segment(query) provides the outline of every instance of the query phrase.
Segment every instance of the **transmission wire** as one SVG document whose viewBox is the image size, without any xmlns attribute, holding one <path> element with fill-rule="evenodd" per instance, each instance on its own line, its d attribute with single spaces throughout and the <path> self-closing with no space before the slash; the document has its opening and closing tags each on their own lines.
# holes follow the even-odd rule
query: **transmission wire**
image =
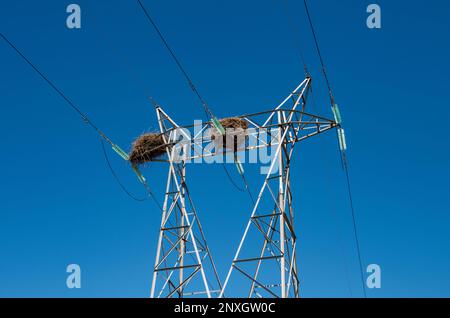
<svg viewBox="0 0 450 318">
<path fill-rule="evenodd" d="M 191 89 L 197 97 L 202 105 L 204 109 L 206 116 L 208 120 L 214 117 L 206 101 L 199 92 L 185 69 L 176 55 L 174 51 L 165 38 L 161 31 L 152 17 L 141 1 L 137 0 L 139 5 L 147 19 L 153 27 L 166 48 L 181 72 L 187 81 Z M 231 176 L 227 169 L 225 164 L 223 162 L 222 165 L 228 178 L 235 188 L 242 191 L 231 178 Z M 244 176 L 242 176 L 243 181 L 251 199 L 254 203 L 253 197 L 250 192 L 249 187 Z"/>
<path fill-rule="evenodd" d="M 124 192 L 131 198 L 136 201 L 141 202 L 145 201 L 145 199 L 138 198 L 129 192 L 120 180 L 118 176 L 112 166 L 107 154 L 106 149 L 104 143 L 104 141 L 101 137 L 100 140 L 102 148 L 102 151 L 106 162 L 112 174 L 116 181 Z"/>
<path fill-rule="evenodd" d="M 11 48 L 36 72 L 46 83 L 66 101 L 69 106 L 73 109 L 81 116 L 82 120 L 95 130 L 100 136 L 112 146 L 116 147 L 116 145 L 89 119 L 87 115 L 80 110 L 65 94 L 29 60 L 4 34 L 0 33 L 0 35 Z M 162 212 L 162 208 L 157 200 L 147 182 L 144 179 L 143 182 L 144 186 L 149 195 L 157 205 Z"/>
<path fill-rule="evenodd" d="M 345 173 L 349 199 L 352 217 L 355 240 L 357 249 L 357 253 L 360 271 L 361 280 L 364 297 L 367 297 L 364 278 L 363 262 L 362 261 L 361 250 L 359 242 L 354 205 L 350 179 L 349 175 L 349 171 L 348 160 L 346 155 L 345 150 L 341 150 L 341 156 L 342 163 Z M 321 52 L 318 40 L 312 20 L 310 12 L 308 7 L 307 0 L 303 0 L 304 4 L 310 26 L 319 58 L 322 67 L 322 71 L 328 88 L 331 105 L 334 109 L 335 105 L 334 97 L 329 79 L 327 73 L 322 53 Z"/>
</svg>

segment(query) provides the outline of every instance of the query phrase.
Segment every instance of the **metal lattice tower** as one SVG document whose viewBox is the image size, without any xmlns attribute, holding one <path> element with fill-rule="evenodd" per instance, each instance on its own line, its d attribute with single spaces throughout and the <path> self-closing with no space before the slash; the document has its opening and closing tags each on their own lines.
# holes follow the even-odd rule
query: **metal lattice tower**
<svg viewBox="0 0 450 318">
<path fill-rule="evenodd" d="M 193 237 L 189 243 L 196 258 L 188 267 L 181 245 L 183 240 L 175 244 L 168 244 L 169 252 L 178 251 L 177 265 L 169 270 L 191 268 L 195 276 L 199 271 L 203 280 L 201 293 L 213 296 L 208 283 L 208 275 L 214 275 L 220 290 L 215 296 L 224 297 L 226 288 L 235 283 L 239 285 L 234 290 L 245 292 L 241 295 L 231 295 L 241 297 L 299 297 L 300 292 L 296 250 L 297 237 L 294 224 L 293 197 L 290 184 L 290 170 L 293 151 L 297 143 L 339 126 L 335 120 L 328 119 L 305 112 L 307 98 L 311 88 L 311 78 L 307 77 L 281 104 L 271 110 L 238 117 L 248 123 L 248 128 L 245 134 L 245 141 L 236 151 L 249 154 L 259 149 L 271 147 L 272 159 L 264 174 L 265 178 L 251 212 L 250 217 L 223 285 L 221 286 L 199 222 L 186 187 L 185 163 L 197 159 L 233 153 L 235 150 L 222 147 L 208 148 L 212 141 L 205 132 L 209 129 L 214 129 L 214 124 L 210 122 L 197 125 L 180 127 L 158 106 L 157 113 L 161 131 L 166 138 L 165 143 L 171 146 L 167 160 L 170 165 L 160 236 L 153 286 L 161 267 L 161 254 L 165 255 L 161 241 L 167 230 L 165 221 L 169 215 L 185 216 L 174 221 L 178 231 L 178 237 Z M 187 295 L 182 290 L 192 283 L 184 273 L 177 282 L 184 288 L 173 286 L 171 297 L 178 291 L 180 296 Z M 212 265 L 213 271 L 206 273 L 203 260 L 207 257 Z M 177 185 L 174 193 L 169 188 L 173 181 Z M 195 234 L 195 223 L 199 226 L 199 235 Z M 194 247 L 201 243 L 205 250 Z M 189 142 L 179 142 L 181 136 L 183 140 Z M 181 231 L 180 228 L 186 228 L 186 232 Z M 180 201 L 180 204 L 169 204 Z"/>
</svg>

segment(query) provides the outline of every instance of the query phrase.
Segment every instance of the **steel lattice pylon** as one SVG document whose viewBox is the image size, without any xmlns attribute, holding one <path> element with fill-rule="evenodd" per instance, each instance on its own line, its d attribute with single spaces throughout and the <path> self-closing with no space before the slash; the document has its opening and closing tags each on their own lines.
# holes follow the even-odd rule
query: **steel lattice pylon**
<svg viewBox="0 0 450 318">
<path fill-rule="evenodd" d="M 189 265 L 202 275 L 204 292 L 209 296 L 213 293 L 209 289 L 207 276 L 214 274 L 220 290 L 216 295 L 224 298 L 226 288 L 234 282 L 239 284 L 233 291 L 233 296 L 244 297 L 299 297 L 299 281 L 296 252 L 296 244 L 297 238 L 294 225 L 294 212 L 292 206 L 292 194 L 290 184 L 290 172 L 292 155 L 296 143 L 304 140 L 339 126 L 336 121 L 313 115 L 305 112 L 307 98 L 311 88 L 311 78 L 307 77 L 282 103 L 272 110 L 238 117 L 249 124 L 245 136 L 245 142 L 238 147 L 237 152 L 249 153 L 264 148 L 272 147 L 272 159 L 264 174 L 265 178 L 253 207 L 250 217 L 223 285 L 220 282 L 200 226 L 199 231 L 200 235 L 196 235 L 194 227 L 189 225 L 200 225 L 187 188 L 182 188 L 186 185 L 185 174 L 185 163 L 193 160 L 227 154 L 236 151 L 220 147 L 213 148 L 206 146 L 211 144 L 212 139 L 203 133 L 209 129 L 214 129 L 214 124 L 210 122 L 197 125 L 180 127 L 158 106 L 157 113 L 161 131 L 164 135 L 166 144 L 171 145 L 167 158 L 161 160 L 169 162 L 170 168 L 164 207 L 163 222 L 175 207 L 179 208 L 179 215 L 184 216 L 184 222 L 180 217 L 175 225 L 189 229 L 189 233 L 182 232 L 177 235 L 193 236 L 192 242 L 197 260 Z M 164 250 L 161 242 L 165 229 L 162 222 L 152 290 L 153 297 L 155 283 L 161 264 L 160 260 Z M 206 256 L 213 269 L 210 273 L 206 273 L 200 250 L 194 246 L 197 241 L 206 247 Z M 176 201 L 171 197 L 180 199 L 180 204 L 171 209 L 167 203 Z M 191 221 L 189 213 L 184 213 L 186 201 L 192 209 Z M 173 179 L 177 185 L 174 195 L 169 187 Z M 185 260 L 178 249 L 178 262 Z M 188 279 L 184 276 L 177 281 L 181 284 Z M 190 142 L 178 142 L 181 136 Z M 245 294 L 235 295 L 234 290 L 239 290 Z M 241 280 L 237 281 L 233 277 L 241 275 Z M 178 292 L 175 285 L 172 294 Z M 260 247 L 255 251 L 255 245 Z M 183 286 L 190 284 L 189 280 Z"/>
</svg>

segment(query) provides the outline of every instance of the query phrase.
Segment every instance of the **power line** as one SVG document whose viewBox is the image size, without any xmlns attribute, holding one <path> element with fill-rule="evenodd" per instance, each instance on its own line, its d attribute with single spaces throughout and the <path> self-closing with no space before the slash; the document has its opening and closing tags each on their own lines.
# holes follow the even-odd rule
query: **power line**
<svg viewBox="0 0 450 318">
<path fill-rule="evenodd" d="M 113 168 L 109 159 L 105 148 L 104 141 L 103 139 L 100 139 L 101 144 L 104 157 L 107 164 L 109 168 L 111 173 L 122 190 L 131 198 L 136 201 L 141 202 L 145 201 L 145 199 L 138 198 L 129 192 L 124 185 L 120 180 L 118 176 Z"/>
<path fill-rule="evenodd" d="M 347 258 L 345 254 L 344 249 L 342 234 L 336 220 L 340 220 L 336 210 L 334 204 L 330 209 L 328 209 L 332 218 L 336 225 L 336 234 L 337 242 L 339 246 L 341 256 L 343 263 L 343 267 L 346 281 L 348 290 L 351 298 L 353 294 L 350 281 L 349 271 L 349 267 L 347 262 Z M 330 182 L 330 178 L 328 173 L 326 173 L 325 181 L 327 188 L 326 194 L 328 195 L 327 199 L 331 201 L 330 189 L 332 189 L 332 186 Z M 310 92 L 311 90 L 311 97 L 315 106 L 315 95 L 313 90 L 311 86 Z M 325 160 L 327 164 L 332 162 L 329 160 Z M 329 158 L 327 156 L 323 158 Z"/>
<path fill-rule="evenodd" d="M 170 46 L 154 20 L 149 13 L 140 0 L 137 0 L 141 8 L 148 20 L 151 24 L 166 48 L 178 67 L 186 79 L 190 87 L 195 94 L 198 98 L 204 108 L 206 114 L 208 118 L 213 116 L 206 101 L 200 94 L 190 77 Z"/>
<path fill-rule="evenodd" d="M 27 62 L 27 63 L 46 83 L 66 101 L 69 106 L 73 109 L 81 116 L 82 120 L 90 126 L 106 141 L 113 147 L 117 148 L 117 146 L 88 118 L 86 114 L 81 111 L 64 93 L 29 60 L 7 37 L 0 32 L 0 35 L 5 41 L 23 60 Z M 141 180 L 149 195 L 152 198 L 162 212 L 162 207 L 156 199 L 153 193 L 145 180 Z"/>
<path fill-rule="evenodd" d="M 340 154 L 341 162 L 345 172 L 347 188 L 351 211 L 353 224 L 353 227 L 356 245 L 362 286 L 364 297 L 367 297 L 366 292 L 364 277 L 364 272 L 360 246 L 356 222 L 355 210 L 353 202 L 353 198 L 349 173 L 348 162 L 345 149 L 341 144 L 340 149 Z M 303 0 L 306 12 L 312 33 L 319 58 L 322 67 L 322 71 L 327 85 L 332 109 L 334 113 L 338 112 L 331 86 L 327 73 L 324 60 L 320 48 L 318 40 L 312 20 L 310 12 L 308 7 L 307 0 Z M 338 135 L 339 143 L 342 143 L 341 138 L 345 138 L 339 135 L 339 130 Z M 339 126 L 342 123 L 338 122 Z M 337 128 L 342 130 L 342 127 Z"/>
<path fill-rule="evenodd" d="M 353 197 L 351 188 L 351 184 L 349 175 L 349 171 L 348 167 L 347 160 L 345 157 L 345 152 L 344 155 L 344 165 L 347 184 L 348 194 L 351 210 L 353 225 L 354 234 L 357 248 L 357 252 L 360 270 L 360 273 L 363 291 L 364 293 L 364 297 L 367 297 L 363 272 L 364 272 L 360 247 L 359 238 L 357 230 L 356 218 L 355 214 L 355 210 L 353 201 Z"/>
<path fill-rule="evenodd" d="M 295 41 L 300 58 L 300 60 L 303 65 L 304 71 L 306 76 L 310 75 L 307 65 L 300 43 L 300 37 L 295 36 L 295 34 L 293 34 L 294 36 L 297 40 Z M 284 0 L 285 7 L 284 5 L 286 13 L 289 26 L 294 30 L 295 30 L 293 33 L 297 33 L 298 30 L 295 26 L 294 19 L 293 21 L 292 16 L 290 13 L 288 0 Z"/>
<path fill-rule="evenodd" d="M 207 119 L 212 121 L 214 124 L 215 117 L 211 111 L 206 101 L 200 94 L 190 77 L 166 39 L 157 25 L 154 19 L 153 19 L 148 11 L 140 0 L 137 1 L 144 14 L 150 23 L 153 27 L 174 61 L 183 75 L 187 81 L 191 89 L 197 97 L 202 105 L 204 109 Z M 240 191 L 242 191 L 242 189 L 236 185 L 236 184 L 232 179 L 230 174 L 227 169 L 226 165 L 223 162 L 222 165 L 230 182 L 232 183 L 234 187 Z M 249 189 L 249 187 L 243 174 L 240 172 L 243 181 L 246 189 L 253 203 L 254 201 L 253 197 Z"/>
<path fill-rule="evenodd" d="M 16 53 L 20 55 L 28 64 L 31 67 L 40 75 L 42 79 L 43 79 L 70 105 L 81 117 L 83 121 L 89 125 L 94 129 L 109 143 L 113 145 L 112 141 L 95 125 L 90 120 L 65 94 L 51 81 L 26 57 L 22 53 L 15 45 L 11 42 L 0 32 L 0 36 L 8 43 L 10 47 L 14 49 Z"/>
<path fill-rule="evenodd" d="M 313 23 L 312 20 L 308 6 L 306 0 L 304 0 L 304 4 L 308 19 L 313 36 L 315 44 L 316 49 L 319 57 L 322 68 L 322 70 L 328 89 L 332 107 L 334 107 L 334 97 L 333 95 L 331 86 L 328 77 L 323 57 L 320 48 Z"/>
</svg>

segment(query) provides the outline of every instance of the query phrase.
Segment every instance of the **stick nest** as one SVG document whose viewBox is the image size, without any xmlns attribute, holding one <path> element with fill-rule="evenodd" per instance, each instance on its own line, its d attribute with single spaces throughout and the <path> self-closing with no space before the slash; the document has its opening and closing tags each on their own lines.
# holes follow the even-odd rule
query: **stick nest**
<svg viewBox="0 0 450 318">
<path fill-rule="evenodd" d="M 129 159 L 131 163 L 138 165 L 146 163 L 158 158 L 166 154 L 166 150 L 168 147 L 165 143 L 161 134 L 153 133 L 147 133 L 140 136 L 133 142 L 131 151 L 129 155 Z"/>
<path fill-rule="evenodd" d="M 248 125 L 247 121 L 237 117 L 230 117 L 232 118 L 227 118 L 219 120 L 219 121 L 223 127 L 223 128 L 228 129 L 244 130 L 248 129 Z"/>
</svg>

